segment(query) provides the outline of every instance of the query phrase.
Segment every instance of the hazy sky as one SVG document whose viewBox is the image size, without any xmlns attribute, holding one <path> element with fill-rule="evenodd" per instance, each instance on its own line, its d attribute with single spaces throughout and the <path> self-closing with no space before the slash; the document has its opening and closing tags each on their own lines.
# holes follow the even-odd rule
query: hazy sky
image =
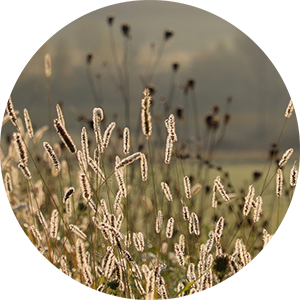
<svg viewBox="0 0 300 300">
<path fill-rule="evenodd" d="M 188 52 L 201 47 L 203 44 L 210 43 L 218 39 L 235 36 L 238 26 L 237 21 L 238 17 L 236 0 L 213 0 L 209 1 L 199 0 L 189 0 L 185 1 L 179 0 L 154 0 L 150 1 L 140 0 L 119 0 L 115 1 L 107 0 L 102 1 L 96 0 L 79 1 L 77 0 L 56 0 L 48 2 L 49 10 L 49 38 L 51 42 L 61 38 L 71 37 L 81 26 L 87 26 L 87 24 L 92 24 L 97 26 L 102 30 L 106 30 L 106 17 L 111 13 L 116 16 L 116 24 L 118 27 L 121 22 L 126 21 L 130 23 L 132 27 L 132 35 L 136 42 L 140 44 L 151 41 L 157 40 L 163 30 L 170 28 L 176 32 L 176 39 L 173 46 L 179 50 L 183 50 Z"/>
<path fill-rule="evenodd" d="M 290 29 L 295 27 L 294 23 L 297 18 L 289 18 L 291 11 L 298 11 L 292 4 L 283 6 L 276 0 L 266 0 L 257 6 L 261 2 L 244 0 L 212 0 L 208 1 L 157 0 L 148 1 L 140 0 L 80 0 L 49 0 L 44 10 L 45 14 L 45 52 L 49 52 L 53 59 L 53 74 L 51 81 L 54 102 L 64 101 L 66 114 L 70 113 L 72 118 L 76 119 L 75 108 L 87 114 L 94 103 L 86 74 L 86 54 L 92 52 L 95 56 L 92 67 L 93 77 L 98 71 L 102 77 L 103 94 L 106 99 L 105 105 L 110 104 L 115 109 L 123 110 L 118 90 L 108 79 L 107 71 L 103 66 L 104 60 L 111 64 L 114 72 L 106 17 L 111 13 L 115 15 L 114 31 L 118 55 L 121 60 L 124 40 L 119 26 L 125 21 L 131 24 L 131 36 L 128 56 L 130 73 L 131 95 L 132 101 L 139 101 L 143 87 L 139 79 L 139 74 L 144 74 L 151 54 L 150 44 L 154 42 L 156 51 L 162 39 L 164 30 L 172 29 L 176 35 L 167 43 L 152 83 L 158 87 L 156 99 L 166 95 L 169 88 L 172 62 L 179 61 L 180 67 L 176 81 L 178 96 L 173 105 L 183 105 L 183 100 L 181 87 L 190 76 L 196 79 L 196 91 L 201 109 L 201 117 L 215 104 L 223 105 L 229 95 L 233 96 L 232 111 L 234 115 L 232 121 L 232 129 L 228 134 L 228 141 L 233 145 L 238 140 L 251 147 L 250 137 L 256 138 L 260 142 L 264 141 L 264 147 L 277 137 L 281 122 L 273 123 L 274 117 L 282 116 L 289 99 L 286 88 L 293 78 L 293 88 L 297 87 L 298 78 L 300 78 L 300 59 L 297 55 L 297 45 L 292 44 L 293 53 L 281 48 L 281 52 L 275 51 L 277 46 L 282 44 L 279 40 L 287 37 Z M 34 111 L 42 122 L 43 118 L 39 113 L 47 101 L 45 94 L 45 80 L 43 70 L 43 53 L 28 59 L 29 63 L 24 70 L 21 77 L 10 89 L 9 93 L 13 93 L 15 102 L 21 109 L 26 106 Z M 255 41 L 260 41 L 267 51 L 262 57 L 257 50 Z M 27 29 L 22 34 L 25 42 L 27 36 L 31 31 Z M 21 20 L 15 32 L 21 32 L 23 28 Z M 13 55 L 7 67 L 17 61 Z M 9 51 L 0 47 L 1 53 Z M 15 47 L 14 51 L 18 48 L 19 53 L 23 48 Z M 284 45 L 290 45 L 286 39 Z M 298 90 L 294 88 L 295 96 Z M 7 77 L 8 71 L 3 76 Z"/>
</svg>

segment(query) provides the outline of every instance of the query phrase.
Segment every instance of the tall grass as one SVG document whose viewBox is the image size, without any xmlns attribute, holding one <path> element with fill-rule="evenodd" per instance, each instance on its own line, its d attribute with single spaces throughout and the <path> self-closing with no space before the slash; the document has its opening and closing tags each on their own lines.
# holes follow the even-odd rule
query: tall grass
<svg viewBox="0 0 300 300">
<path fill-rule="evenodd" d="M 159 48 L 141 81 L 146 85 L 141 98 L 138 130 L 130 127 L 130 86 L 128 66 L 128 52 L 130 32 L 130 24 L 124 23 L 121 28 L 124 36 L 123 59 L 121 63 L 117 55 L 113 30 L 114 17 L 109 15 L 108 20 L 113 58 L 118 76 L 115 80 L 120 90 L 124 102 L 126 126 L 117 134 L 118 124 L 112 120 L 105 119 L 105 107 L 91 108 L 92 127 L 83 126 L 77 137 L 72 137 L 60 106 L 56 106 L 57 116 L 51 116 L 52 97 L 50 81 L 51 73 L 51 56 L 45 56 L 49 113 L 49 123 L 38 130 L 33 130 L 29 111 L 24 107 L 24 122 L 17 116 L 11 97 L 8 102 L 6 120 L 10 119 L 15 129 L 6 156 L 1 150 L 1 167 L 8 198 L 18 221 L 30 239 L 48 260 L 68 276 L 94 289 L 117 296 L 135 299 L 151 299 L 180 297 L 207 289 L 223 281 L 236 273 L 249 263 L 267 244 L 278 227 L 291 200 L 298 176 L 296 161 L 289 170 L 293 149 L 287 149 L 283 154 L 278 151 L 285 126 L 293 111 L 291 100 L 282 116 L 284 126 L 276 144 L 271 150 L 269 164 L 263 174 L 255 174 L 252 183 L 239 190 L 233 186 L 229 173 L 220 166 L 214 164 L 214 156 L 224 138 L 230 119 L 229 109 L 232 99 L 226 101 L 227 109 L 221 121 L 219 117 L 220 107 L 214 106 L 212 112 L 205 115 L 205 128 L 200 127 L 196 93 L 194 79 L 188 79 L 184 86 L 185 105 L 193 105 L 174 109 L 172 105 L 176 89 L 174 81 L 179 64 L 173 65 L 169 96 L 164 103 L 163 120 L 153 114 L 153 95 L 155 90 L 148 86 L 162 57 L 166 42 L 175 34 L 170 30 L 166 30 Z M 87 76 L 96 105 L 101 102 L 94 85 L 91 70 L 92 55 L 87 56 Z M 48 141 L 44 139 L 44 133 L 53 125 L 57 134 L 51 134 Z M 184 133 L 185 139 L 181 144 L 179 132 Z M 80 147 L 73 142 L 80 139 Z M 189 115 L 183 120 L 183 112 Z M 132 131 L 138 132 L 134 138 Z"/>
</svg>

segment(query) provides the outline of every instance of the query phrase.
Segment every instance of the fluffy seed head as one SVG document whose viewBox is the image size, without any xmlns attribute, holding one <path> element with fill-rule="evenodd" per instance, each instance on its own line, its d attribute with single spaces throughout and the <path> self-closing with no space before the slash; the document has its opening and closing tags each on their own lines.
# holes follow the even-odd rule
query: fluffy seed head
<svg viewBox="0 0 300 300">
<path fill-rule="evenodd" d="M 20 133 L 13 133 L 13 135 L 15 146 L 16 151 L 19 157 L 19 161 L 25 165 L 27 165 L 28 161 L 28 158 L 26 148 L 23 140 Z"/>
<path fill-rule="evenodd" d="M 170 137 L 168 136 L 167 135 L 166 144 L 165 155 L 164 160 L 165 164 L 170 164 L 172 154 L 173 144 Z"/>
<path fill-rule="evenodd" d="M 283 155 L 281 159 L 278 164 L 278 166 L 279 168 L 283 168 L 286 164 L 293 153 L 294 152 L 293 148 L 291 148 L 287 150 Z"/>
<path fill-rule="evenodd" d="M 255 204 L 253 216 L 253 222 L 255 223 L 259 221 L 260 215 L 262 211 L 262 207 L 263 201 L 261 196 L 258 196 L 256 199 Z"/>
<path fill-rule="evenodd" d="M 190 180 L 188 176 L 185 176 L 184 179 L 184 187 L 186 198 L 189 199 L 192 197 L 191 193 L 191 189 Z"/>
<path fill-rule="evenodd" d="M 77 149 L 73 141 L 69 135 L 64 127 L 58 119 L 54 119 L 54 126 L 61 139 L 70 152 L 71 153 L 75 153 Z"/>
<path fill-rule="evenodd" d="M 216 226 L 215 230 L 214 235 L 216 239 L 220 239 L 223 233 L 224 224 L 224 220 L 225 221 L 223 217 L 220 217 L 216 225 Z"/>
<path fill-rule="evenodd" d="M 146 154 L 141 153 L 140 160 L 141 176 L 142 181 L 147 181 L 148 175 L 148 168 L 147 159 L 145 155 Z"/>
<path fill-rule="evenodd" d="M 292 168 L 290 172 L 290 185 L 293 187 L 295 187 L 297 182 L 298 174 L 298 170 L 296 168 L 296 164 L 297 162 L 295 161 Z"/>
<path fill-rule="evenodd" d="M 249 188 L 247 196 L 245 197 L 245 201 L 243 211 L 243 215 L 246 216 L 249 214 L 252 207 L 254 197 L 255 193 L 255 190 L 254 185 L 250 185 Z"/>
<path fill-rule="evenodd" d="M 6 192 L 9 194 L 12 192 L 12 184 L 11 177 L 9 173 L 6 173 L 5 176 L 4 180 Z"/>
<path fill-rule="evenodd" d="M 29 138 L 33 138 L 34 137 L 34 133 L 30 117 L 27 109 L 25 108 L 23 112 L 24 112 L 24 117 L 25 123 Z"/>
<path fill-rule="evenodd" d="M 166 230 L 166 237 L 170 239 L 171 237 L 172 239 L 174 228 L 174 218 L 172 217 L 170 217 L 167 223 Z"/>
<path fill-rule="evenodd" d="M 72 187 L 70 187 L 66 192 L 64 195 L 63 199 L 63 203 L 64 205 L 66 201 L 72 196 L 75 191 L 76 190 Z"/>
<path fill-rule="evenodd" d="M 281 197 L 282 193 L 283 181 L 283 174 L 282 169 L 279 168 L 277 171 L 276 178 L 276 193 L 277 197 Z"/>
<path fill-rule="evenodd" d="M 53 149 L 48 142 L 44 142 L 43 145 L 43 146 L 47 153 L 53 165 L 55 170 L 58 171 L 60 170 L 60 163 L 56 155 L 56 154 Z"/>
<path fill-rule="evenodd" d="M 156 233 L 160 233 L 163 221 L 163 215 L 160 209 L 158 212 L 158 214 L 156 220 Z"/>
<path fill-rule="evenodd" d="M 117 123 L 113 122 L 111 123 L 110 123 L 104 132 L 103 137 L 103 145 L 104 149 L 107 148 L 109 143 L 112 132 L 114 129 L 116 125 L 116 124 Z"/>
<path fill-rule="evenodd" d="M 123 133 L 123 151 L 125 155 L 128 155 L 130 150 L 130 131 L 128 127 L 125 127 Z"/>
<path fill-rule="evenodd" d="M 286 110 L 285 115 L 286 118 L 290 118 L 294 109 L 293 103 L 292 100 L 290 100 Z"/>
<path fill-rule="evenodd" d="M 173 200 L 171 192 L 169 187 L 167 183 L 163 182 L 161 182 L 161 186 L 163 190 L 164 194 L 166 198 L 169 202 L 173 202 Z"/>
<path fill-rule="evenodd" d="M 6 108 L 8 115 L 11 121 L 14 126 L 17 126 L 17 119 L 14 109 L 11 97 L 9 97 Z"/>
<path fill-rule="evenodd" d="M 50 238 L 51 236 L 54 240 L 55 239 L 57 238 L 58 228 L 58 211 L 55 209 L 54 209 L 51 214 L 50 225 Z"/>
</svg>

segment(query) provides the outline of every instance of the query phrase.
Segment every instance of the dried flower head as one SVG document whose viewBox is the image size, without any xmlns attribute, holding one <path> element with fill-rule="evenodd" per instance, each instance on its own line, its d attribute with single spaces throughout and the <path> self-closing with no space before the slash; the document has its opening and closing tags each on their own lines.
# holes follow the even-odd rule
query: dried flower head
<svg viewBox="0 0 300 300">
<path fill-rule="evenodd" d="M 165 29 L 164 36 L 164 40 L 166 41 L 170 39 L 174 34 L 174 33 L 171 29 L 167 29 L 166 31 Z"/>
<path fill-rule="evenodd" d="M 109 14 L 107 17 L 107 21 L 109 26 L 112 26 L 114 21 L 115 17 L 113 14 Z"/>
<path fill-rule="evenodd" d="M 123 34 L 126 38 L 129 38 L 130 36 L 130 30 L 131 28 L 129 23 L 125 22 L 121 25 L 121 29 Z"/>
<path fill-rule="evenodd" d="M 90 65 L 92 61 L 94 56 L 93 55 L 92 53 L 88 53 L 86 57 L 86 61 L 87 65 Z"/>
</svg>

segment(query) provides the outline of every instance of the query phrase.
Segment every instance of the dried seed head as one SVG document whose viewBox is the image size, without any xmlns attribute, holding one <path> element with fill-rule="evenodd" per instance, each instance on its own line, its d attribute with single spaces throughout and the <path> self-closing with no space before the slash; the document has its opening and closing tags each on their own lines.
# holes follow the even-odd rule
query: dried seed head
<svg viewBox="0 0 300 300">
<path fill-rule="evenodd" d="M 110 123 L 104 132 L 103 137 L 103 147 L 104 149 L 107 148 L 109 143 L 112 132 L 114 129 L 116 125 L 116 124 L 117 123 L 113 122 L 111 123 Z"/>
<path fill-rule="evenodd" d="M 213 244 L 215 236 L 215 235 L 214 231 L 210 231 L 209 234 L 209 238 L 206 243 L 206 251 L 207 253 L 211 251 Z"/>
<path fill-rule="evenodd" d="M 184 179 L 184 187 L 186 198 L 189 199 L 192 197 L 191 193 L 191 189 L 190 180 L 188 176 L 185 176 Z"/>
<path fill-rule="evenodd" d="M 195 235 L 198 235 L 199 237 L 200 233 L 200 229 L 198 216 L 194 213 L 192 213 L 191 216 L 191 218 L 193 222 L 194 231 Z"/>
<path fill-rule="evenodd" d="M 290 118 L 294 109 L 293 103 L 292 100 L 290 100 L 287 107 L 285 114 L 286 119 L 287 118 Z"/>
<path fill-rule="evenodd" d="M 170 189 L 167 183 L 163 182 L 161 182 L 161 186 L 163 190 L 164 194 L 166 198 L 169 202 L 173 202 L 173 200 Z"/>
<path fill-rule="evenodd" d="M 170 239 L 171 237 L 172 239 L 174 228 L 174 218 L 172 217 L 170 217 L 167 223 L 166 230 L 166 237 Z"/>
<path fill-rule="evenodd" d="M 107 19 L 108 25 L 112 26 L 114 21 L 115 17 L 113 14 L 109 14 L 107 17 Z"/>
<path fill-rule="evenodd" d="M 6 192 L 9 194 L 12 192 L 12 184 L 11 177 L 9 173 L 6 173 L 5 176 L 4 180 Z"/>
<path fill-rule="evenodd" d="M 182 209 L 183 219 L 186 221 L 188 221 L 190 217 L 188 206 L 183 206 Z"/>
<path fill-rule="evenodd" d="M 51 214 L 50 225 L 50 230 L 49 228 L 50 234 L 50 238 L 51 236 L 54 240 L 55 239 L 57 238 L 58 228 L 58 211 L 55 209 L 54 209 Z"/>
<path fill-rule="evenodd" d="M 181 252 L 181 246 L 179 244 L 175 243 L 174 245 L 175 255 L 180 266 L 183 267 L 184 267 L 184 254 L 182 250 Z"/>
<path fill-rule="evenodd" d="M 216 225 L 216 226 L 215 230 L 214 235 L 216 239 L 220 239 L 223 233 L 224 223 L 225 221 L 223 217 L 220 217 Z"/>
<path fill-rule="evenodd" d="M 127 194 L 126 188 L 123 177 L 123 172 L 120 170 L 115 169 L 115 176 L 118 183 L 119 189 L 121 193 L 121 196 L 124 198 L 126 198 Z"/>
<path fill-rule="evenodd" d="M 85 174 L 83 173 L 79 175 L 80 185 L 83 198 L 88 202 L 92 197 L 91 188 L 87 178 Z"/>
<path fill-rule="evenodd" d="M 263 248 L 266 246 L 271 239 L 273 235 L 270 235 L 265 228 L 264 230 L 263 228 L 263 233 L 262 238 L 264 242 Z"/>
<path fill-rule="evenodd" d="M 51 59 L 50 55 L 47 53 L 45 56 L 45 73 L 46 77 L 50 77 L 52 72 Z"/>
<path fill-rule="evenodd" d="M 142 252 L 144 251 L 144 237 L 142 233 L 140 232 L 138 233 L 133 233 L 133 242 L 137 251 Z"/>
<path fill-rule="evenodd" d="M 298 174 L 298 170 L 296 169 L 296 165 L 297 161 L 295 161 L 292 168 L 290 172 L 290 185 L 293 187 L 295 187 L 297 182 Z"/>
<path fill-rule="evenodd" d="M 117 170 L 126 166 L 130 164 L 139 159 L 140 159 L 141 155 L 141 152 L 137 152 L 125 158 L 118 163 L 115 168 L 117 169 Z"/>
<path fill-rule="evenodd" d="M 64 205 L 66 201 L 72 196 L 75 191 L 76 190 L 72 187 L 70 187 L 65 193 L 63 199 L 63 203 Z"/>
<path fill-rule="evenodd" d="M 61 107 L 60 106 L 58 103 L 56 106 L 56 108 L 58 119 L 63 127 L 65 127 L 65 122 Z"/>
<path fill-rule="evenodd" d="M 43 145 L 43 146 L 47 153 L 53 165 L 55 170 L 58 171 L 60 170 L 60 163 L 56 155 L 56 154 L 53 149 L 48 142 L 44 142 Z"/>
<path fill-rule="evenodd" d="M 170 39 L 174 34 L 174 33 L 171 29 L 167 29 L 166 31 L 165 29 L 164 36 L 164 40 L 166 41 Z"/>
<path fill-rule="evenodd" d="M 280 168 L 283 168 L 285 166 L 289 159 L 292 155 L 294 151 L 294 150 L 295 149 L 291 148 L 287 150 L 283 155 L 281 159 L 278 164 L 279 169 Z"/>
<path fill-rule="evenodd" d="M 146 154 L 141 153 L 140 160 L 141 176 L 142 181 L 147 181 L 148 175 L 148 168 L 147 159 L 145 155 Z"/>
<path fill-rule="evenodd" d="M 123 22 L 123 24 L 121 26 L 121 30 L 123 34 L 126 38 L 129 38 L 130 36 L 130 30 L 131 28 L 129 23 L 125 22 Z"/>
<path fill-rule="evenodd" d="M 128 155 L 130 150 L 130 131 L 128 127 L 125 127 L 123 133 L 123 151 L 125 155 Z"/>
<path fill-rule="evenodd" d="M 16 151 L 19 157 L 19 162 L 25 164 L 23 165 L 27 165 L 28 161 L 28 158 L 26 149 L 25 144 L 22 138 L 20 133 L 13 133 L 14 142 Z"/>
<path fill-rule="evenodd" d="M 90 157 L 88 159 L 88 163 L 98 177 L 102 179 L 104 182 L 105 180 L 105 176 L 104 174 L 96 162 Z"/>
<path fill-rule="evenodd" d="M 8 115 L 11 121 L 14 126 L 17 126 L 17 119 L 15 111 L 13 105 L 11 97 L 8 100 L 6 108 Z"/>
<path fill-rule="evenodd" d="M 255 189 L 254 185 L 250 185 L 249 188 L 247 196 L 245 197 L 245 201 L 243 210 L 243 214 L 244 216 L 248 216 L 252 207 L 253 202 L 255 194 Z"/>
<path fill-rule="evenodd" d="M 181 234 L 179 238 L 179 245 L 182 252 L 184 253 L 185 249 L 185 238 L 184 234 Z"/>
<path fill-rule="evenodd" d="M 89 152 L 88 137 L 87 132 L 85 127 L 83 127 L 81 133 L 81 145 L 82 149 L 83 157 L 86 162 L 88 162 L 89 158 Z"/>
<path fill-rule="evenodd" d="M 171 114 L 168 119 L 165 120 L 165 125 L 167 129 L 168 135 L 170 138 L 172 143 L 176 142 L 177 140 L 177 136 L 175 130 L 175 118 L 173 114 Z"/>
<path fill-rule="evenodd" d="M 253 216 L 253 221 L 254 223 L 259 221 L 260 216 L 262 211 L 262 207 L 263 201 L 261 196 L 258 196 L 256 199 L 255 204 Z"/>
<path fill-rule="evenodd" d="M 152 132 L 152 119 L 150 111 L 151 101 L 152 103 L 152 98 L 150 94 L 150 90 L 147 88 L 143 90 L 144 97 L 141 101 L 141 121 L 143 134 L 145 135 L 147 139 L 151 136 Z"/>
<path fill-rule="evenodd" d="M 69 227 L 70 231 L 74 233 L 83 240 L 85 240 L 87 238 L 86 234 L 83 233 L 76 225 L 70 224 Z"/>
<path fill-rule="evenodd" d="M 277 197 L 281 197 L 282 196 L 283 180 L 283 174 L 282 169 L 279 168 L 277 171 L 276 180 L 276 193 Z"/>
<path fill-rule="evenodd" d="M 69 135 L 64 127 L 58 119 L 54 119 L 54 126 L 61 139 L 70 152 L 71 153 L 75 153 L 77 149 L 73 141 Z"/>
<path fill-rule="evenodd" d="M 170 137 L 168 136 L 167 135 L 166 144 L 165 155 L 164 160 L 165 164 L 170 164 L 172 154 L 173 144 Z"/>
<path fill-rule="evenodd" d="M 158 212 L 158 214 L 156 220 L 156 233 L 160 233 L 162 227 L 163 219 L 163 215 L 160 209 Z"/>
<path fill-rule="evenodd" d="M 30 180 L 31 178 L 31 174 L 27 166 L 28 165 L 22 164 L 24 163 L 19 163 L 18 166 L 19 170 L 20 168 L 24 176 L 27 180 Z"/>
<path fill-rule="evenodd" d="M 146 295 L 146 293 L 142 286 L 141 282 L 139 280 L 135 279 L 134 278 L 134 282 L 137 289 L 142 296 Z"/>
<path fill-rule="evenodd" d="M 218 176 L 214 182 L 214 185 L 215 183 L 217 189 L 225 202 L 229 202 L 230 200 L 230 199 L 227 194 L 225 190 L 223 185 L 222 185 L 220 181 L 220 177 Z"/>
<path fill-rule="evenodd" d="M 75 246 L 76 257 L 77 263 L 79 269 L 82 269 L 85 264 L 86 266 L 86 256 L 84 243 L 79 237 L 76 241 Z"/>
<path fill-rule="evenodd" d="M 24 112 L 24 117 L 25 123 L 29 138 L 33 138 L 34 137 L 34 133 L 30 117 L 27 109 L 25 108 L 23 112 Z"/>
</svg>

